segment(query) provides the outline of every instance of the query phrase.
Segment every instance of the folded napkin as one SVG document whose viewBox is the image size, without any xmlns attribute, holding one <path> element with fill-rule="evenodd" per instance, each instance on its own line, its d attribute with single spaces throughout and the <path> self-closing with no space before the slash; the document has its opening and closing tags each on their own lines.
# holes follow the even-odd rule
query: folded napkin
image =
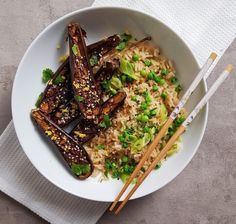
<svg viewBox="0 0 236 224">
<path fill-rule="evenodd" d="M 73 196 L 61 190 L 46 180 L 32 165 L 24 153 L 17 139 L 12 122 L 11 122 L 0 138 L 0 190 L 12 197 L 51 223 L 64 224 L 69 223 L 92 224 L 96 223 L 99 218 L 110 204 L 96 202 L 83 199 Z M 192 0 L 168 0 L 96 0 L 93 6 L 105 6 L 103 5 L 129 7 L 141 10 L 156 17 L 165 23 L 177 33 L 178 35 L 182 37 L 192 50 L 201 66 L 211 51 L 215 51 L 221 55 L 236 35 L 236 18 L 234 14 L 236 11 L 236 2 L 233 0 L 214 0 L 209 1 L 201 0 L 196 1 Z"/>
<path fill-rule="evenodd" d="M 30 209 L 43 218 L 51 223 L 60 224 L 95 224 L 109 205 L 109 203 L 104 203 L 92 201 L 76 197 L 68 193 L 67 193 L 55 186 L 47 180 L 35 169 L 26 156 L 20 145 L 15 132 L 13 122 L 10 123 L 0 138 L 0 190 L 2 191 Z"/>
<path fill-rule="evenodd" d="M 95 0 L 93 6 L 117 6 L 133 8 L 145 12 L 150 15 L 154 16 L 167 25 L 179 35 L 187 44 L 192 50 L 200 65 L 204 63 L 211 51 L 215 51 L 221 56 L 236 36 L 236 18 L 235 14 L 236 10 L 236 1 L 232 0 L 196 0 L 154 0 Z"/>
</svg>

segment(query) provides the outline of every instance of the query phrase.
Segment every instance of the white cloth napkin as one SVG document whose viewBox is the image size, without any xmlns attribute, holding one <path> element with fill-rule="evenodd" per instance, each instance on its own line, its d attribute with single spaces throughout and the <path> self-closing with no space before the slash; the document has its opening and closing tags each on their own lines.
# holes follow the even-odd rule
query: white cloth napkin
<svg viewBox="0 0 236 224">
<path fill-rule="evenodd" d="M 221 56 L 236 36 L 236 0 L 167 0 L 95 0 L 93 6 L 117 6 L 133 8 L 147 13 L 154 16 L 167 25 L 179 35 L 187 44 L 191 49 L 196 57 L 200 65 L 202 65 L 212 51 L 216 51 Z"/>
<path fill-rule="evenodd" d="M 19 143 L 14 130 L 13 122 L 12 120 L 0 138 L 0 190 L 2 191 L 30 209 L 43 218 L 51 223 L 60 224 L 95 224 L 109 205 L 109 203 L 104 203 L 92 201 L 76 197 L 56 187 L 47 180 L 35 169 L 26 156 Z"/>
<path fill-rule="evenodd" d="M 20 146 L 16 136 L 12 122 L 11 122 L 0 138 L 0 190 L 12 197 L 45 219 L 52 223 L 61 224 L 73 223 L 88 224 L 94 224 L 108 207 L 108 203 L 101 203 L 87 200 L 75 197 L 59 189 L 46 180 L 32 165 L 27 158 Z M 236 1 L 232 0 L 211 0 L 207 1 L 203 0 L 178 0 L 115 0 L 96 0 L 93 6 L 104 6 L 104 5 L 129 7 L 141 10 L 155 16 L 165 23 L 182 37 L 192 50 L 201 66 L 212 50 L 221 55 L 236 35 Z"/>
</svg>

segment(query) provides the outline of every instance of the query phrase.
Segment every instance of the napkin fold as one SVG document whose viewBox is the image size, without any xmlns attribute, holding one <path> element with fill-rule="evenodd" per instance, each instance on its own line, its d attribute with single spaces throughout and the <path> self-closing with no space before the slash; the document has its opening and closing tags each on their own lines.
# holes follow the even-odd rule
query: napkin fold
<svg viewBox="0 0 236 224">
<path fill-rule="evenodd" d="M 109 203 L 105 203 L 88 200 L 76 197 L 62 190 L 55 186 L 42 176 L 30 162 L 24 152 L 20 145 L 15 132 L 13 122 L 11 121 L 6 129 L 0 137 L 0 190 L 30 209 L 43 218 L 51 223 L 60 224 L 95 224 L 97 221 L 105 211 L 109 205 Z"/>
<path fill-rule="evenodd" d="M 236 1 L 232 0 L 196 0 L 154 0 L 95 0 L 93 6 L 116 6 L 132 8 L 142 11 L 157 18 L 168 26 L 179 35 L 192 50 L 199 64 L 202 65 L 209 56 L 210 52 L 215 51 L 217 52 L 219 56 L 223 54 L 226 49 L 236 36 L 236 18 L 235 14 L 236 10 Z"/>
</svg>

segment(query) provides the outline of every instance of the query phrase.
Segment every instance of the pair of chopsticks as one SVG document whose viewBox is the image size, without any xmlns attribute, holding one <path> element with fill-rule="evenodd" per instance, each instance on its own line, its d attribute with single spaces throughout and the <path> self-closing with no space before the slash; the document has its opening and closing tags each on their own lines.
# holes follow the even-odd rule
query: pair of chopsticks
<svg viewBox="0 0 236 224">
<path fill-rule="evenodd" d="M 197 75 L 184 95 L 170 115 L 168 119 L 165 123 L 162 128 L 158 133 L 154 140 L 150 145 L 133 172 L 127 181 L 111 206 L 109 210 L 112 211 L 115 207 L 133 180 L 138 174 L 140 170 L 145 162 L 149 157 L 155 148 L 158 143 L 165 135 L 168 129 L 173 122 L 177 117 L 183 107 L 204 76 L 207 72 L 212 64 L 216 60 L 217 54 L 213 52 L 209 57 Z M 223 72 L 222 72 L 218 78 L 204 96 L 193 110 L 186 119 L 176 131 L 149 167 L 139 178 L 134 186 L 117 209 L 114 214 L 118 214 L 128 201 L 145 179 L 156 166 L 166 155 L 168 151 L 177 139 L 187 128 L 199 112 L 205 105 L 218 88 L 223 82 L 231 72 L 233 70 L 233 66 L 229 63 Z"/>
</svg>

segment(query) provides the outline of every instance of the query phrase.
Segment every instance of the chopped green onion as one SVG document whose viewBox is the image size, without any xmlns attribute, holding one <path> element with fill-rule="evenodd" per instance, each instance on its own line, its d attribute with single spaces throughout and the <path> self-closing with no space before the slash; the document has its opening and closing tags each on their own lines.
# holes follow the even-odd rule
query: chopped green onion
<svg viewBox="0 0 236 224">
<path fill-rule="evenodd" d="M 122 75 L 121 77 L 121 81 L 124 82 L 126 81 L 126 75 Z"/>
<path fill-rule="evenodd" d="M 79 54 L 78 53 L 78 45 L 76 44 L 74 44 L 71 49 L 72 49 L 72 51 L 74 54 L 75 55 Z"/>
<path fill-rule="evenodd" d="M 131 96 L 131 100 L 137 102 L 137 96 Z"/>
<path fill-rule="evenodd" d="M 177 129 L 185 120 L 185 118 L 181 116 L 175 119 L 177 120 L 174 121 L 174 125 Z"/>
<path fill-rule="evenodd" d="M 149 96 L 148 95 L 148 91 L 147 90 L 143 92 L 142 91 L 142 95 L 145 97 Z"/>
<path fill-rule="evenodd" d="M 111 94 L 113 95 L 113 96 L 117 94 L 117 90 L 114 89 L 110 87 Z"/>
<path fill-rule="evenodd" d="M 156 170 L 160 168 L 161 167 L 161 163 L 159 163 L 161 162 L 157 163 L 156 167 L 154 169 Z"/>
<path fill-rule="evenodd" d="M 125 164 L 123 168 L 124 172 L 124 173 L 129 174 L 131 174 L 134 170 L 135 167 L 132 165 Z"/>
<path fill-rule="evenodd" d="M 163 92 L 161 95 L 161 97 L 165 100 L 167 97 L 167 93 Z"/>
<path fill-rule="evenodd" d="M 149 59 L 145 59 L 144 62 L 144 64 L 148 67 L 152 65 L 152 63 Z"/>
<path fill-rule="evenodd" d="M 42 92 L 41 92 L 38 97 L 36 102 L 35 105 L 37 108 L 39 107 L 43 97 L 44 93 Z"/>
<path fill-rule="evenodd" d="M 42 79 L 43 83 L 47 83 L 52 77 L 53 75 L 53 71 L 49 68 L 47 68 L 43 70 L 42 73 Z"/>
<path fill-rule="evenodd" d="M 123 161 L 121 162 L 127 163 L 129 159 L 128 156 L 124 155 L 125 156 L 122 156 L 121 160 Z"/>
<path fill-rule="evenodd" d="M 107 159 L 105 162 L 105 168 L 108 170 L 112 169 L 112 162 L 111 161 Z"/>
<path fill-rule="evenodd" d="M 128 81 L 126 82 L 132 82 L 134 79 L 128 76 L 127 76 L 126 80 Z"/>
<path fill-rule="evenodd" d="M 161 71 L 161 75 L 164 76 L 165 76 L 169 73 L 168 69 L 164 69 Z"/>
<path fill-rule="evenodd" d="M 146 171 L 144 167 L 142 167 L 141 170 L 143 173 Z"/>
<path fill-rule="evenodd" d="M 170 126 L 168 129 L 168 134 L 167 134 L 169 138 L 173 135 L 175 130 L 174 130 L 173 126 Z"/>
<path fill-rule="evenodd" d="M 120 141 L 121 142 L 125 142 L 125 137 L 123 135 L 119 135 L 118 138 Z"/>
<path fill-rule="evenodd" d="M 152 89 L 154 92 L 158 91 L 158 86 L 156 85 L 154 85 Z"/>
<path fill-rule="evenodd" d="M 77 95 L 74 97 L 77 102 L 83 102 L 84 101 L 84 97 Z"/>
<path fill-rule="evenodd" d="M 127 43 L 132 37 L 132 35 L 125 33 L 124 33 L 120 35 L 121 40 L 119 44 L 116 46 L 116 50 L 121 51 L 126 47 Z"/>
<path fill-rule="evenodd" d="M 108 115 L 104 115 L 103 117 L 103 121 L 101 122 L 100 122 L 99 126 L 104 128 L 108 128 L 112 126 L 112 122 L 109 116 Z"/>
<path fill-rule="evenodd" d="M 129 135 L 126 137 L 126 141 L 129 142 L 135 141 L 137 138 L 137 137 L 133 135 Z"/>
<path fill-rule="evenodd" d="M 128 42 L 132 37 L 132 35 L 128 33 L 124 33 L 120 35 L 121 41 Z"/>
<path fill-rule="evenodd" d="M 98 146 L 97 144 L 97 149 L 100 150 L 101 150 L 105 149 L 105 145 L 101 144 L 99 144 Z"/>
<path fill-rule="evenodd" d="M 136 53 L 134 53 L 132 57 L 133 62 L 134 61 L 138 61 L 139 59 L 139 55 Z"/>
<path fill-rule="evenodd" d="M 147 103 L 141 103 L 141 108 L 142 110 L 146 110 L 148 106 Z"/>
<path fill-rule="evenodd" d="M 128 148 L 128 143 L 124 142 L 123 144 L 122 142 L 122 147 L 124 148 Z"/>
<path fill-rule="evenodd" d="M 172 77 L 170 80 L 172 81 L 170 82 L 174 84 L 177 83 L 177 78 L 175 77 Z"/>
<path fill-rule="evenodd" d="M 160 83 L 160 79 L 161 81 L 160 77 L 159 77 L 156 75 L 154 75 L 153 78 L 156 83 Z"/>
<path fill-rule="evenodd" d="M 149 116 L 152 116 L 150 117 L 155 116 L 157 115 L 156 108 L 155 108 L 151 110 L 150 109 Z"/>
<path fill-rule="evenodd" d="M 96 65 L 98 63 L 98 59 L 97 54 L 96 56 L 95 54 L 91 56 L 89 60 L 90 64 L 92 67 Z"/>
<path fill-rule="evenodd" d="M 156 73 L 154 71 L 150 71 L 148 75 L 148 80 L 153 80 L 154 78 L 155 75 L 156 77 Z"/>
<path fill-rule="evenodd" d="M 178 84 L 175 89 L 176 92 L 180 92 L 182 89 L 181 85 L 179 84 Z"/>
<path fill-rule="evenodd" d="M 104 91 L 108 91 L 110 86 L 110 80 L 105 80 L 101 82 L 101 86 Z"/>
<path fill-rule="evenodd" d="M 143 130 L 145 133 L 149 133 L 150 132 L 150 128 L 148 127 L 144 127 Z"/>
<path fill-rule="evenodd" d="M 112 173 L 112 178 L 114 178 L 119 179 L 120 175 L 119 171 L 117 170 L 113 170 Z"/>
</svg>

